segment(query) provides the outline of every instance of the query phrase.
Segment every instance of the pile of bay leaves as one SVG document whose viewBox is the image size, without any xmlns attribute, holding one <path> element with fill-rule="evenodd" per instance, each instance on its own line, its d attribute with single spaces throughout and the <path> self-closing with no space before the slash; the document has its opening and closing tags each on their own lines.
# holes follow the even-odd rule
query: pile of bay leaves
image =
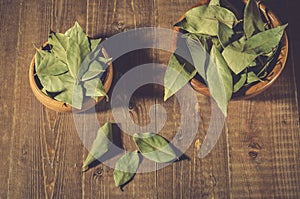
<svg viewBox="0 0 300 199">
<path fill-rule="evenodd" d="M 184 31 L 183 37 L 186 39 L 187 48 L 191 56 L 193 63 L 189 64 L 181 60 L 178 55 L 180 50 L 179 46 L 170 58 L 167 71 L 164 78 L 165 90 L 165 94 L 164 99 L 166 100 L 180 89 L 193 78 L 200 76 L 200 80 L 208 86 L 211 95 L 225 116 L 227 115 L 227 105 L 233 94 L 239 91 L 243 86 L 252 84 L 256 82 L 263 81 L 270 71 L 271 63 L 276 57 L 278 53 L 278 47 L 287 24 L 273 28 L 262 15 L 259 6 L 255 0 L 248 0 L 244 7 L 243 16 L 240 20 L 226 5 L 226 2 L 221 0 L 211 0 L 209 4 L 199 6 L 191 9 L 187 12 L 182 20 L 174 25 Z"/>
<path fill-rule="evenodd" d="M 74 26 L 65 32 L 65 34 L 59 33 L 51 32 L 48 39 L 48 46 L 42 49 L 36 49 L 37 51 L 35 57 L 35 71 L 42 86 L 42 90 L 44 93 L 52 98 L 70 105 L 75 108 L 81 109 L 85 98 L 93 98 L 97 100 L 99 96 L 107 96 L 104 90 L 101 78 L 100 78 L 105 72 L 108 64 L 111 60 L 101 56 L 101 49 L 99 45 L 101 39 L 89 39 L 77 22 L 76 21 Z"/>
</svg>

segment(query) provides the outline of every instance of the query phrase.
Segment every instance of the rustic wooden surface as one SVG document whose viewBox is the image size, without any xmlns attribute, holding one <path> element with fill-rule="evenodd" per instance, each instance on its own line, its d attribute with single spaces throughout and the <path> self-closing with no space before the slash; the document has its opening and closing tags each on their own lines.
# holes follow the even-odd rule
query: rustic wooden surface
<svg viewBox="0 0 300 199">
<path fill-rule="evenodd" d="M 99 0 L 0 0 L 0 75 L 1 79 L 0 92 L 0 159 L 0 198 L 196 198 L 300 198 L 300 153 L 299 118 L 296 82 L 299 82 L 299 39 L 297 35 L 298 17 L 296 1 L 267 0 L 263 1 L 274 10 L 284 22 L 289 22 L 290 53 L 286 68 L 278 80 L 269 90 L 250 100 L 234 101 L 230 103 L 228 116 L 224 130 L 212 152 L 206 158 L 198 159 L 197 154 L 209 123 L 210 111 L 209 99 L 198 94 L 201 123 L 198 134 L 186 153 L 189 159 L 177 162 L 157 171 L 137 174 L 131 183 L 125 186 L 124 193 L 113 185 L 113 170 L 101 163 L 85 173 L 81 173 L 81 165 L 87 153 L 77 132 L 72 115 L 56 113 L 45 108 L 33 96 L 28 81 L 28 68 L 34 52 L 33 44 L 38 46 L 44 43 L 50 29 L 63 32 L 77 20 L 91 37 L 107 37 L 126 30 L 141 27 L 159 27 L 170 28 L 183 12 L 197 2 L 197 0 L 174 0 L 170 1 L 154 0 Z M 140 94 L 133 97 L 132 119 L 139 125 L 150 123 L 148 115 L 149 109 L 154 103 L 161 103 L 167 110 L 168 120 L 160 133 L 170 140 L 180 124 L 180 113 L 175 98 L 163 103 L 161 90 L 155 86 L 142 89 Z M 141 64 L 156 61 L 166 62 L 165 53 L 154 50 L 145 50 L 131 53 L 118 59 L 114 64 L 115 76 L 114 82 L 131 67 Z M 98 113 L 99 124 L 113 119 L 109 104 L 103 102 Z M 123 135 L 124 148 L 133 149 L 130 137 Z M 155 122 L 160 123 L 160 114 L 156 113 Z M 190 132 L 182 132 L 183 137 Z M 158 167 L 154 164 L 148 167 Z"/>
</svg>

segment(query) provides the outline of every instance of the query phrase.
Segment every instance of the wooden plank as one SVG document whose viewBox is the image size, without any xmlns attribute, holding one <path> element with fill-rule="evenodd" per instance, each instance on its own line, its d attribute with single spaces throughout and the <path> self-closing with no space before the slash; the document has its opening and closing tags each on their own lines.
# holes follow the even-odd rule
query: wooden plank
<svg viewBox="0 0 300 199">
<path fill-rule="evenodd" d="M 12 138 L 10 145 L 9 157 L 11 161 L 8 165 L 9 169 L 8 176 L 8 185 L 6 190 L 8 198 L 18 198 L 22 197 L 39 198 L 44 197 L 43 188 L 42 179 L 40 145 L 32 143 L 39 143 L 38 131 L 34 131 L 32 127 L 38 127 L 39 116 L 38 109 L 34 109 L 37 103 L 31 103 L 34 99 L 29 87 L 29 84 L 24 84 L 24 82 L 28 82 L 28 72 L 29 64 L 33 55 L 33 44 L 35 40 L 34 35 L 37 35 L 31 27 L 39 27 L 39 22 L 35 16 L 44 17 L 31 8 L 40 8 L 41 4 L 35 4 L 32 2 L 24 2 L 20 1 L 16 7 L 18 8 L 18 25 L 16 25 L 17 31 L 17 43 L 14 47 L 16 51 L 16 62 L 14 67 L 11 67 L 17 69 L 13 79 L 14 81 L 14 86 L 13 88 L 15 97 L 13 101 L 14 105 L 13 119 Z M 42 26 L 40 26 L 38 30 L 42 31 Z M 30 21 L 30 27 L 27 22 Z M 47 12 L 44 13 L 47 17 Z"/>
<path fill-rule="evenodd" d="M 199 105 L 199 112 L 201 116 L 201 119 L 197 134 L 191 145 L 185 153 L 190 159 L 175 163 L 158 171 L 158 198 L 218 198 L 227 197 L 229 193 L 229 184 L 227 150 L 227 143 L 226 134 L 223 132 L 217 144 L 211 153 L 204 158 L 200 159 L 198 156 L 201 145 L 207 132 L 210 121 L 211 112 L 210 111 L 210 99 L 197 93 Z M 174 24 L 183 13 L 199 1 L 174 1 L 171 3 L 164 1 L 157 1 L 158 14 L 156 23 L 160 27 L 172 29 Z M 183 125 L 178 121 L 178 117 L 182 116 L 179 105 L 170 100 L 165 103 L 166 109 L 170 111 L 167 123 L 162 132 L 164 136 L 172 138 L 178 127 L 178 126 Z M 165 55 L 164 53 L 157 53 L 159 61 L 167 65 L 169 55 Z M 194 125 L 199 125 L 193 122 L 193 115 L 189 118 L 185 118 L 182 123 L 188 123 L 191 127 Z M 183 136 L 190 136 L 190 132 L 186 130 L 182 132 Z M 161 121 L 159 113 L 157 116 L 157 122 Z M 161 103 L 161 97 L 157 99 L 157 103 Z"/>
<path fill-rule="evenodd" d="M 35 100 L 28 84 L 23 84 L 28 81 L 27 72 L 31 59 L 34 54 L 34 49 L 32 43 L 41 44 L 46 40 L 49 30 L 63 31 L 73 25 L 76 19 L 79 21 L 86 11 L 86 2 L 82 1 L 75 4 L 71 1 L 51 1 L 28 1 L 20 3 L 19 33 L 18 48 L 17 69 L 14 89 L 15 95 L 15 110 L 14 117 L 15 123 L 10 156 L 11 160 L 9 176 L 9 186 L 7 191 L 10 198 L 33 198 L 60 197 L 68 195 L 81 196 L 81 187 L 80 172 L 75 172 L 76 164 L 81 161 L 81 155 L 72 149 L 83 149 L 80 140 L 76 139 L 77 135 L 76 130 L 72 122 L 72 116 L 65 114 L 57 114 L 44 108 L 42 105 Z M 49 25 L 50 19 L 53 19 L 53 23 Z M 28 92 L 28 96 L 23 94 Z M 79 166 L 76 171 L 80 170 Z"/>
<path fill-rule="evenodd" d="M 208 98 L 198 94 L 199 110 L 201 117 L 198 133 L 191 145 L 185 152 L 189 159 L 176 162 L 156 172 L 138 173 L 122 192 L 113 185 L 113 169 L 103 164 L 99 164 L 85 173 L 81 173 L 81 165 L 87 154 L 82 142 L 92 137 L 88 130 L 91 113 L 82 116 L 83 130 L 77 128 L 71 114 L 58 114 L 43 107 L 34 97 L 29 87 L 27 73 L 30 61 L 34 53 L 33 43 L 39 46 L 46 40 L 49 29 L 57 31 L 65 31 L 77 20 L 91 37 L 108 36 L 136 27 L 153 26 L 172 28 L 172 25 L 183 12 L 197 1 L 176 0 L 171 3 L 166 1 L 98 1 L 94 0 L 80 1 L 70 1 L 51 0 L 46 1 L 0 1 L 0 22 L 1 26 L 0 41 L 4 48 L 0 48 L 1 81 L 0 98 L 0 123 L 1 127 L 0 140 L 1 173 L 0 178 L 0 198 L 163 198 L 299 198 L 300 166 L 299 145 L 299 116 L 297 100 L 293 66 L 298 66 L 296 46 L 292 46 L 291 54 L 284 72 L 272 87 L 261 95 L 250 100 L 232 101 L 229 106 L 229 112 L 225 127 L 217 144 L 213 150 L 206 158 L 198 159 L 198 153 L 210 122 L 210 102 Z M 170 141 L 180 127 L 180 108 L 174 97 L 163 103 L 162 98 L 163 90 L 158 86 L 141 88 L 133 97 L 133 108 L 130 112 L 134 121 L 141 126 L 150 123 L 149 114 L 150 107 L 157 102 L 167 109 L 167 122 L 160 133 Z M 159 51 L 146 50 L 129 53 L 115 62 L 115 75 L 114 84 L 131 68 L 140 64 L 152 62 L 167 63 L 168 55 Z M 103 102 L 97 107 L 99 124 L 113 120 L 109 103 Z M 125 149 L 135 150 L 131 137 L 124 132 L 120 132 L 121 140 Z M 287 6 L 276 0 L 274 7 L 286 21 Z M 159 111 L 155 109 L 155 121 L 157 128 L 164 122 Z M 295 42 L 295 33 L 293 32 L 291 43 Z M 159 164 L 152 164 L 153 169 L 159 168 Z M 190 132 L 184 131 L 181 136 L 186 136 Z M 189 122 L 191 118 L 185 118 L 183 122 Z M 288 13 L 289 20 L 293 14 Z M 166 12 L 171 10 L 176 12 Z M 292 27 L 292 31 L 297 29 Z"/>
<path fill-rule="evenodd" d="M 78 132 L 74 123 L 72 114 L 60 114 L 56 115 L 48 110 L 46 110 L 49 123 L 49 119 L 52 114 L 54 121 L 58 121 L 52 132 L 55 135 L 44 140 L 48 142 L 50 151 L 54 151 L 54 154 L 50 155 L 52 159 L 52 164 L 45 164 L 44 171 L 45 169 L 45 174 L 52 177 L 46 178 L 47 192 L 48 196 L 58 198 L 66 197 L 71 195 L 75 198 L 79 198 L 83 195 L 82 188 L 82 177 L 81 170 L 82 154 L 83 150 L 81 141 L 78 137 Z M 76 20 L 86 31 L 87 1 L 56 1 L 52 1 L 51 18 L 51 29 L 58 32 L 64 32 L 74 24 Z"/>
<path fill-rule="evenodd" d="M 278 198 L 295 198 L 299 197 L 299 188 L 297 184 L 299 181 L 299 155 L 298 151 L 299 143 L 299 129 L 297 105 L 293 93 L 286 91 L 295 89 L 290 80 L 284 77 L 288 77 L 292 70 L 286 70 L 279 80 L 270 89 L 260 96 L 248 101 L 236 102 L 231 103 L 230 108 L 230 114 L 231 118 L 228 123 L 229 129 L 230 163 L 230 173 L 232 181 L 231 192 L 232 196 L 238 195 L 246 198 L 257 197 L 269 198 L 273 197 Z M 239 107 L 239 111 L 235 112 L 233 107 Z M 277 93 L 281 93 L 280 97 Z"/>
<path fill-rule="evenodd" d="M 299 192 L 299 168 L 300 161 L 299 158 L 299 128 L 297 98 L 294 91 L 296 90 L 294 79 L 288 78 L 293 76 L 294 72 L 293 67 L 293 60 L 289 58 L 286 67 L 283 73 L 271 88 L 262 94 L 250 100 L 232 102 L 229 108 L 231 116 L 228 123 L 229 132 L 228 132 L 230 151 L 230 165 L 231 191 L 231 196 L 239 196 L 245 198 L 299 198 Z M 272 10 L 284 21 L 286 20 L 286 4 L 278 1 L 272 3 L 268 1 Z M 239 111 L 237 112 L 234 107 L 239 107 Z M 292 50 L 290 58 L 294 54 Z"/>
<path fill-rule="evenodd" d="M 285 16 L 285 20 L 289 23 L 288 32 L 289 38 L 291 42 L 290 43 L 290 55 L 291 63 L 294 69 L 295 83 L 296 81 L 297 88 L 297 92 L 298 94 L 300 91 L 300 70 L 298 66 L 300 62 L 300 57 L 298 56 L 300 47 L 300 39 L 298 34 L 299 30 L 298 22 L 300 18 L 298 14 L 297 15 L 298 11 L 297 6 L 295 1 L 287 1 L 286 4 L 286 10 L 289 11 L 284 13 L 286 14 L 282 14 L 281 17 Z M 300 106 L 299 93 L 298 95 L 298 109 Z"/>
<path fill-rule="evenodd" d="M 6 198 L 7 196 L 8 183 L 9 173 L 9 164 L 11 160 L 9 155 L 11 147 L 13 134 L 14 124 L 13 120 L 14 104 L 14 95 L 15 95 L 13 87 L 15 79 L 16 69 L 15 67 L 17 64 L 16 58 L 17 54 L 16 49 L 18 42 L 18 35 L 19 13 L 19 9 L 20 10 L 18 1 L 12 2 L 8 4 L 6 1 L 0 1 L 0 26 L 1 24 L 0 40 L 2 48 L 0 48 L 0 77 L 1 81 L 0 98 L 1 103 L 0 104 L 0 125 L 1 129 L 0 134 L 0 155 L 1 161 L 0 165 L 2 169 L 0 177 L 0 198 Z M 16 12 L 15 15 L 11 15 L 12 12 Z"/>
<path fill-rule="evenodd" d="M 97 1 L 93 0 L 88 2 L 87 31 L 91 37 L 107 37 L 138 27 L 150 26 L 153 25 L 153 17 L 148 14 L 149 10 L 153 10 L 152 3 L 148 1 L 135 1 L 131 0 L 123 1 Z M 83 187 L 84 193 L 84 197 L 91 198 L 121 198 L 155 198 L 156 186 L 155 172 L 145 173 L 137 173 L 133 180 L 129 184 L 124 187 L 124 192 L 123 192 L 114 186 L 113 173 L 113 169 L 104 164 L 100 164 L 84 174 Z M 120 77 L 134 67 L 148 62 L 152 63 L 152 58 L 148 50 L 144 50 L 140 51 L 135 51 L 122 56 L 113 62 L 114 66 L 114 81 L 113 85 L 117 84 Z M 137 125 L 141 126 L 145 125 L 149 122 L 149 118 L 147 117 L 149 108 L 155 99 L 150 98 L 146 98 L 140 94 L 143 93 L 151 94 L 153 92 L 151 86 L 148 90 L 142 89 L 140 90 L 132 96 L 132 104 L 133 108 L 131 111 L 132 118 Z M 132 140 L 131 136 L 127 135 L 128 132 L 122 132 L 118 135 L 121 136 L 121 142 L 125 150 L 137 150 Z M 106 113 L 104 108 L 98 115 L 101 121 L 114 120 L 110 111 Z M 92 177 L 101 169 L 102 173 L 99 177 Z M 131 125 L 126 123 L 118 124 L 122 126 Z M 147 165 L 155 168 L 155 164 Z M 122 107 L 126 109 L 129 107 Z"/>
</svg>

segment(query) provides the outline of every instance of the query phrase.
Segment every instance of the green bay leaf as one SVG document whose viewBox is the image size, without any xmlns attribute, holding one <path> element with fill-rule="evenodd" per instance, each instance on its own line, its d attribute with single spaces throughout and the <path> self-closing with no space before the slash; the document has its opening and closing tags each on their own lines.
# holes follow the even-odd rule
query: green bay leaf
<svg viewBox="0 0 300 199">
<path fill-rule="evenodd" d="M 264 22 L 263 22 L 259 8 L 256 2 L 256 0 L 248 0 L 248 1 L 245 7 L 244 14 L 244 31 L 247 38 L 249 38 L 254 35 L 265 30 L 264 27 Z"/>
<path fill-rule="evenodd" d="M 97 76 L 101 73 L 105 72 L 106 68 L 107 70 L 108 65 L 111 61 L 113 59 L 109 58 L 108 59 L 100 56 L 98 56 L 94 58 L 96 59 L 91 60 L 88 66 L 88 68 L 85 73 L 82 74 L 81 70 L 79 73 L 81 76 L 78 78 L 82 81 L 86 81 L 93 78 Z M 81 66 L 84 71 L 85 65 L 84 67 L 83 64 Z M 89 57 L 88 55 L 87 57 Z"/>
<path fill-rule="evenodd" d="M 72 105 L 73 103 L 73 88 L 71 89 L 62 90 L 61 92 L 55 94 L 54 99 L 58 100 L 59 101 L 63 102 L 72 106 L 74 105 Z"/>
<path fill-rule="evenodd" d="M 220 6 L 220 0 L 210 0 L 209 5 L 209 6 L 213 5 L 218 6 Z"/>
<path fill-rule="evenodd" d="M 140 162 L 140 157 L 137 151 L 133 152 L 129 152 L 122 156 L 116 163 L 114 171 L 114 178 L 115 186 L 118 187 L 123 185 L 130 181 L 134 176 L 139 166 Z"/>
<path fill-rule="evenodd" d="M 256 54 L 249 54 L 245 52 L 239 51 L 231 45 L 230 45 L 223 49 L 223 51 L 222 54 L 229 67 L 235 74 L 239 74 L 241 72 L 251 64 L 255 60 L 258 55 Z"/>
<path fill-rule="evenodd" d="M 239 91 L 245 84 L 247 80 L 247 74 L 245 73 L 243 73 L 239 75 L 239 80 L 234 84 L 233 91 L 235 93 Z"/>
<path fill-rule="evenodd" d="M 39 61 L 36 61 L 36 73 L 39 75 L 54 75 L 54 76 L 62 74 L 68 72 L 68 68 L 66 64 L 54 56 L 53 54 L 49 53 L 45 54 L 41 60 L 41 56 L 40 53 L 38 50 L 37 54 Z"/>
<path fill-rule="evenodd" d="M 40 66 L 45 67 L 44 65 L 41 65 L 41 63 L 44 58 L 45 57 L 49 55 L 47 54 L 51 54 L 51 53 L 45 50 L 40 49 L 36 48 L 34 49 L 36 49 L 35 60 L 35 70 L 38 71 Z"/>
<path fill-rule="evenodd" d="M 83 88 L 81 84 L 75 84 L 73 88 L 72 103 L 72 107 L 76 108 L 80 110 L 82 108 L 83 102 L 84 93 L 83 92 Z"/>
<path fill-rule="evenodd" d="M 88 155 L 83 163 L 82 170 L 85 171 L 89 168 L 87 168 L 91 163 L 100 158 L 108 151 L 110 141 L 112 141 L 112 125 L 110 122 L 106 122 L 102 127 L 100 127 L 98 131 L 95 139 L 92 145 Z"/>
<path fill-rule="evenodd" d="M 247 73 L 247 84 L 249 84 L 260 81 L 262 80 L 252 71 L 251 71 Z"/>
<path fill-rule="evenodd" d="M 233 90 L 233 79 L 229 68 L 226 62 L 221 54 L 215 46 L 213 46 L 210 55 L 211 59 L 209 65 L 207 69 L 207 82 L 211 96 L 216 102 L 219 107 L 222 111 L 225 116 L 227 116 L 227 107 L 228 103 L 231 98 Z"/>
<path fill-rule="evenodd" d="M 204 46 L 203 47 L 203 42 L 207 43 L 208 42 L 206 37 L 197 36 L 192 34 L 190 34 L 187 38 L 186 43 L 192 58 L 194 68 L 195 68 L 201 77 L 205 80 L 206 80 L 206 73 L 207 63 L 206 63 L 208 56 L 208 54 Z M 208 47 L 206 48 L 210 48 L 212 47 Z M 210 39 L 211 41 L 211 38 L 208 39 Z"/>
<path fill-rule="evenodd" d="M 66 52 L 69 47 L 69 38 L 65 35 L 61 33 L 57 33 L 51 32 L 53 33 L 50 33 L 48 40 L 49 45 L 51 45 L 51 50 L 56 57 L 65 63 L 66 63 L 67 59 L 67 52 Z"/>
<path fill-rule="evenodd" d="M 178 55 L 176 55 L 176 51 L 175 50 L 175 54 L 172 54 L 169 61 L 167 69 L 165 73 L 164 80 L 164 101 L 165 101 L 175 93 L 178 91 L 188 83 L 195 75 L 197 71 L 194 69 L 190 72 L 185 69 L 189 63 L 185 62 L 181 62 L 179 61 L 180 59 Z"/>
<path fill-rule="evenodd" d="M 209 6 L 207 5 L 204 5 L 193 8 L 186 13 L 185 18 L 181 21 L 175 24 L 175 26 L 177 26 L 184 30 L 185 30 L 191 33 L 197 33 L 206 34 L 212 36 L 217 36 L 218 34 L 218 23 L 220 22 L 225 24 L 229 27 L 232 28 L 237 22 L 238 21 L 233 13 L 229 10 L 225 8 L 219 6 L 213 5 Z"/>
<path fill-rule="evenodd" d="M 244 47 L 243 51 L 250 54 L 255 54 L 259 55 L 271 52 L 273 49 L 277 47 L 282 37 L 287 26 L 287 24 L 284 25 L 280 26 L 279 26 L 275 28 L 269 29 L 263 32 L 258 33 L 253 36 L 246 41 Z"/>
<path fill-rule="evenodd" d="M 104 87 L 100 78 L 99 77 L 95 77 L 95 78 L 88 80 L 84 82 L 83 83 L 83 88 L 84 86 L 86 96 L 95 97 L 105 96 L 107 99 L 108 97 L 104 89 Z"/>
<path fill-rule="evenodd" d="M 97 38 L 99 39 L 92 39 L 88 40 L 90 41 L 90 50 L 93 51 L 94 51 L 99 44 L 101 42 L 102 38 Z"/>
<path fill-rule="evenodd" d="M 134 134 L 133 137 L 134 141 L 138 149 L 142 154 L 142 155 L 150 160 L 154 161 L 158 163 L 169 162 L 174 160 L 177 159 L 177 156 L 173 149 L 167 140 L 161 136 L 157 134 L 146 132 L 148 133 Z"/>
<path fill-rule="evenodd" d="M 73 90 L 74 80 L 70 74 L 69 73 L 65 73 L 60 75 L 55 76 L 51 75 L 40 75 L 38 76 L 44 88 L 49 92 L 61 92 L 67 90 Z"/>
<path fill-rule="evenodd" d="M 81 56 L 81 51 L 80 47 L 76 42 L 75 40 L 71 39 L 70 40 L 70 46 L 68 50 L 67 51 L 67 62 L 70 74 L 71 74 L 74 79 L 77 79 L 78 72 L 82 61 Z"/>
<path fill-rule="evenodd" d="M 218 26 L 218 37 L 221 44 L 223 48 L 224 48 L 231 43 L 231 40 L 234 35 L 234 33 L 233 29 L 222 23 L 219 23 Z"/>
<path fill-rule="evenodd" d="M 67 61 L 69 69 L 70 72 L 73 77 L 77 80 L 78 71 L 83 60 L 89 55 L 90 51 L 90 43 L 88 38 L 84 32 L 81 26 L 76 22 L 74 26 L 68 30 L 67 30 L 65 34 L 69 37 L 69 47 L 67 50 Z"/>
</svg>

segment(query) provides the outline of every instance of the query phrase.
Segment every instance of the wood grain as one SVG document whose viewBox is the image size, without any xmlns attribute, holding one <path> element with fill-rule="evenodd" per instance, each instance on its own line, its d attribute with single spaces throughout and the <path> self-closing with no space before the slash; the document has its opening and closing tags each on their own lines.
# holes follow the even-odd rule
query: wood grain
<svg viewBox="0 0 300 199">
<path fill-rule="evenodd" d="M 1 113 L 0 116 L 1 135 L 0 144 L 0 155 L 1 161 L 0 165 L 2 169 L 0 177 L 1 186 L 0 193 L 0 198 L 5 198 L 9 189 L 8 182 L 10 167 L 8 166 L 12 161 L 10 154 L 13 142 L 12 138 L 14 133 L 14 113 L 13 115 L 15 105 L 14 101 L 14 97 L 15 93 L 13 89 L 14 85 L 16 70 L 17 60 L 16 62 L 17 53 L 15 49 L 18 44 L 18 29 L 17 29 L 19 21 L 18 21 L 20 12 L 19 2 L 12 2 L 4 9 L 2 5 L 4 5 L 6 1 L 0 1 L 1 9 L 0 15 L 1 19 L 1 24 L 0 39 L 2 48 L 0 48 L 0 66 L 1 64 L 0 72 L 1 83 L 0 96 L 0 101 L 1 99 L 0 108 Z M 10 13 L 16 11 L 17 11 L 14 16 L 11 16 Z M 7 78 L 9 76 L 12 78 Z"/>
<path fill-rule="evenodd" d="M 228 116 L 223 131 L 217 144 L 209 155 L 201 159 L 197 157 L 210 123 L 211 113 L 210 98 L 197 94 L 198 106 L 189 107 L 200 114 L 200 120 L 197 124 L 190 121 L 194 118 L 181 118 L 180 106 L 175 96 L 163 103 L 163 90 L 161 86 L 153 85 L 140 88 L 132 97 L 130 113 L 133 121 L 140 126 L 135 129 L 139 132 L 147 124 L 154 122 L 161 135 L 170 140 L 176 135 L 181 125 L 189 124 L 193 127 L 197 126 L 196 136 L 186 151 L 183 151 L 186 157 L 163 168 L 158 164 L 142 161 L 155 171 L 143 173 L 138 173 L 130 183 L 124 187 L 124 192 L 114 186 L 113 177 L 113 169 L 103 164 L 97 164 L 85 173 L 81 172 L 82 161 L 87 157 L 89 145 L 96 133 L 89 130 L 94 127 L 91 118 L 97 117 L 97 125 L 114 120 L 109 103 L 102 101 L 96 108 L 96 115 L 91 111 L 76 115 L 76 119 L 70 114 L 56 113 L 42 106 L 35 98 L 30 89 L 27 76 L 30 62 L 34 53 L 33 44 L 39 46 L 47 40 L 49 30 L 63 32 L 78 21 L 91 37 L 108 37 L 134 28 L 155 26 L 171 29 L 174 22 L 190 7 L 199 1 L 193 0 L 153 1 L 141 0 L 103 1 L 89 0 L 74 1 L 70 0 L 14 0 L 8 1 L 0 0 L 0 43 L 0 76 L 1 80 L 0 91 L 0 138 L 0 188 L 0 198 L 154 198 L 300 198 L 300 135 L 297 90 L 295 82 L 298 77 L 295 69 L 299 63 L 297 56 L 296 21 L 293 14 L 288 11 L 293 3 L 289 0 L 284 3 L 278 0 L 266 1 L 283 21 L 293 25 L 289 30 L 291 45 L 290 55 L 285 70 L 273 86 L 262 94 L 250 100 L 230 101 Z M 146 49 L 128 53 L 114 61 L 114 79 L 112 88 L 124 74 L 134 67 L 142 64 L 156 62 L 166 64 L 170 53 L 151 49 Z M 135 146 L 130 135 L 117 128 L 113 135 L 125 150 L 136 150 Z M 154 104 L 159 104 L 165 108 L 167 116 L 166 124 L 159 109 L 154 109 L 154 121 L 150 120 L 149 112 Z M 182 136 L 189 136 L 192 132 L 186 130 L 178 132 Z M 127 121 L 119 126 L 130 125 Z M 188 97 L 182 100 L 187 103 Z"/>
</svg>

